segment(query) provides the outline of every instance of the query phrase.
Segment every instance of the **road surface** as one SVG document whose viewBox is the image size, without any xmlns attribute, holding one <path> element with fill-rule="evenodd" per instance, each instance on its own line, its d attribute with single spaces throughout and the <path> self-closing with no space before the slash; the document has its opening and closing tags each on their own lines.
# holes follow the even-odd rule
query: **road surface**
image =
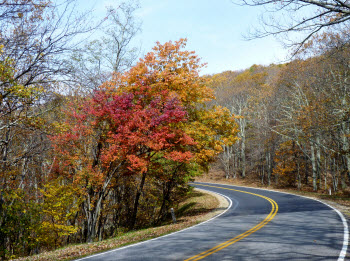
<svg viewBox="0 0 350 261">
<path fill-rule="evenodd" d="M 330 207 L 318 201 L 289 194 L 243 187 L 205 183 L 192 183 L 195 187 L 222 194 L 229 200 L 230 206 L 225 212 L 209 221 L 181 231 L 166 236 L 84 258 L 78 260 L 153 260 L 255 260 L 323 260 L 345 260 L 348 242 L 348 230 L 346 221 L 342 215 Z"/>
</svg>

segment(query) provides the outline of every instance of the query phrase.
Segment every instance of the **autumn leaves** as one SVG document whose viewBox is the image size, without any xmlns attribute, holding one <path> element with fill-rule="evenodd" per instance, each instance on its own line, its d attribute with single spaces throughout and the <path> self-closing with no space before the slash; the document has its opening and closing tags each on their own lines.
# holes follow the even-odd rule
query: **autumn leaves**
<svg viewBox="0 0 350 261">
<path fill-rule="evenodd" d="M 162 45 L 158 43 L 151 53 L 147 54 L 135 67 L 123 74 L 116 74 L 113 80 L 105 83 L 80 105 L 74 104 L 67 110 L 68 114 L 61 130 L 51 138 L 56 154 L 55 177 L 63 177 L 65 183 L 79 189 L 82 199 L 80 219 L 73 221 L 79 226 L 85 225 L 82 235 L 86 241 L 94 241 L 99 233 L 100 239 L 113 234 L 109 233 L 120 226 L 131 228 L 144 223 L 154 223 L 164 218 L 173 204 L 187 188 L 187 181 L 202 170 L 207 169 L 209 164 L 222 149 L 222 144 L 235 143 L 237 128 L 234 117 L 227 109 L 220 107 L 207 108 L 205 102 L 213 99 L 213 92 L 206 85 L 206 81 L 197 74 L 201 66 L 194 52 L 185 51 L 186 40 L 182 39 L 174 43 L 169 42 Z M 148 221 L 143 219 L 147 211 L 152 211 L 152 218 Z M 116 215 L 116 223 L 109 222 Z M 145 208 L 145 202 L 152 205 Z M 124 191 L 125 186 L 130 189 Z"/>
</svg>

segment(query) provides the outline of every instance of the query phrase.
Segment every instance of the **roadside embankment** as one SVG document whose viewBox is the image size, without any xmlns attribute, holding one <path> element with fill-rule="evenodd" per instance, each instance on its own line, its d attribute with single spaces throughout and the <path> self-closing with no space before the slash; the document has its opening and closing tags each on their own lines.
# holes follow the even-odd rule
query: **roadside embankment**
<svg viewBox="0 0 350 261">
<path fill-rule="evenodd" d="M 160 226 L 143 229 L 120 234 L 116 237 L 98 242 L 81 244 L 71 245 L 52 251 L 44 252 L 38 255 L 16 259 L 15 260 L 39 261 L 68 260 L 72 260 L 116 248 L 151 239 L 184 229 L 205 221 L 217 215 L 223 211 L 228 207 L 228 201 L 223 197 L 217 194 L 205 191 L 205 190 L 194 189 L 190 196 L 175 209 L 177 221 L 176 225 L 169 221 L 165 222 Z"/>
</svg>

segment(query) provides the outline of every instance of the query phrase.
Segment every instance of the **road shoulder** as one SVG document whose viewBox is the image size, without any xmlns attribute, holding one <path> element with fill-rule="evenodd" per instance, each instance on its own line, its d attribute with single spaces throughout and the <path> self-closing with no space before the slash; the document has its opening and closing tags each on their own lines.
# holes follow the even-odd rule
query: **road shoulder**
<svg viewBox="0 0 350 261">
<path fill-rule="evenodd" d="M 197 221 L 199 222 L 203 222 L 212 218 L 220 214 L 224 211 L 229 207 L 229 201 L 224 197 L 216 193 L 201 189 L 196 188 L 195 190 L 204 193 L 214 196 L 219 202 L 219 203 L 218 207 L 214 210 L 206 214 L 201 217 L 199 217 Z"/>
</svg>

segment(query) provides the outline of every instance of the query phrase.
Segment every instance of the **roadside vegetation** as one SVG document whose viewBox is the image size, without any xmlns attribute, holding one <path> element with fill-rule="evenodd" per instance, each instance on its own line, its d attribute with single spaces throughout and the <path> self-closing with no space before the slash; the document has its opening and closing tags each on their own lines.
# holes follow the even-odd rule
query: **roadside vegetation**
<svg viewBox="0 0 350 261">
<path fill-rule="evenodd" d="M 97 242 L 86 244 L 72 244 L 53 251 L 45 252 L 37 255 L 15 259 L 19 261 L 23 260 L 30 261 L 71 260 L 116 248 L 162 236 L 197 224 L 206 220 L 212 217 L 211 213 L 221 205 L 215 196 L 195 190 L 190 194 L 177 206 L 175 206 L 175 213 L 177 222 L 174 224 L 170 216 L 157 226 L 134 231 L 130 231 L 122 232 L 117 236 L 113 238 Z"/>
</svg>

